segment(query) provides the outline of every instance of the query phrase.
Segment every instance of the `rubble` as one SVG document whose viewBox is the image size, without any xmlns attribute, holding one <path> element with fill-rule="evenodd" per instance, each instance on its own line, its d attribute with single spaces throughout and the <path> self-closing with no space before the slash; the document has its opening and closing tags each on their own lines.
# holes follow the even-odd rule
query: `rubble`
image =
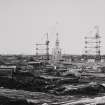
<svg viewBox="0 0 105 105">
<path fill-rule="evenodd" d="M 0 96 L 0 105 L 34 105 L 36 104 L 26 101 L 28 100 L 22 99 L 11 98 L 4 96 Z"/>
<path fill-rule="evenodd" d="M 0 87 L 8 88 L 13 89 L 19 89 L 31 91 L 36 92 L 36 91 L 41 92 L 49 93 L 57 95 L 82 95 L 80 94 L 89 95 L 94 95 L 100 93 L 105 93 L 105 89 L 104 85 L 99 84 L 94 82 L 90 84 L 90 83 L 85 84 L 81 85 L 79 83 L 79 79 L 77 78 L 60 77 L 56 77 L 52 76 L 48 77 L 46 75 L 46 79 L 44 76 L 40 77 L 39 76 L 37 77 L 34 76 L 29 74 L 25 74 L 24 76 L 19 74 L 19 78 L 18 75 L 14 77 L 17 77 L 15 78 L 10 78 L 4 77 L 0 77 Z"/>
<path fill-rule="evenodd" d="M 60 87 L 58 87 L 54 89 L 51 91 L 50 92 L 57 95 L 88 95 L 86 96 L 92 95 L 96 95 L 100 93 L 105 93 L 105 87 L 104 86 L 100 84 L 94 83 L 95 84 L 91 84 L 79 85 L 75 86 L 71 85 L 67 85 Z"/>
</svg>

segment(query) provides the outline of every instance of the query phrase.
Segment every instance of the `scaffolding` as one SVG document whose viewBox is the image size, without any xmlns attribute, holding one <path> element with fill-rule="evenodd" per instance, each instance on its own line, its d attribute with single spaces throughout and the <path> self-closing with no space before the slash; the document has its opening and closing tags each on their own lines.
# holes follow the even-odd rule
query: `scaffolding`
<svg viewBox="0 0 105 105">
<path fill-rule="evenodd" d="M 100 27 L 96 26 L 94 28 L 96 31 L 94 36 L 86 36 L 85 39 L 85 55 L 87 58 L 87 60 L 90 56 L 91 58 L 93 55 L 95 60 L 100 60 L 101 58 L 100 54 L 101 55 L 100 49 L 101 45 L 100 47 L 101 42 L 100 39 L 101 38 L 99 34 L 99 28 Z"/>
<path fill-rule="evenodd" d="M 46 33 L 46 42 L 44 44 L 40 43 L 36 43 L 36 55 L 38 59 L 40 55 L 42 58 L 42 59 L 46 60 L 44 59 L 49 60 L 49 44 L 48 33 Z M 43 51 L 44 51 L 44 52 L 43 53 Z"/>
</svg>

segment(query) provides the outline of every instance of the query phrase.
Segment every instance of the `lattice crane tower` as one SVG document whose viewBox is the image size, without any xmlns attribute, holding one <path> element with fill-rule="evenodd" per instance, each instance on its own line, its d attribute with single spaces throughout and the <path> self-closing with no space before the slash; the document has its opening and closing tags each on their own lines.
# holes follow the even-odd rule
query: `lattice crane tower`
<svg viewBox="0 0 105 105">
<path fill-rule="evenodd" d="M 61 59 L 62 58 L 61 51 L 59 43 L 60 43 L 58 37 L 58 33 L 56 33 L 56 38 L 55 47 L 53 48 L 52 59 L 55 63 L 59 62 Z"/>
</svg>

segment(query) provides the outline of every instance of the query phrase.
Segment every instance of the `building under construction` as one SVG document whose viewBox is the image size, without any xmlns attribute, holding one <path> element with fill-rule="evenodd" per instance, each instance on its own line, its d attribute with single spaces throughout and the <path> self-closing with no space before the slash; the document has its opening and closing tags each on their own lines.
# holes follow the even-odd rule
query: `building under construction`
<svg viewBox="0 0 105 105">
<path fill-rule="evenodd" d="M 52 54 L 49 54 L 49 42 L 50 42 L 48 38 L 48 33 L 46 33 L 46 39 L 45 43 L 37 43 L 36 46 L 36 57 L 41 60 L 50 61 L 53 63 L 56 63 L 63 60 L 70 63 L 70 62 L 75 61 L 73 62 L 78 61 L 76 62 L 81 61 L 87 60 L 90 61 L 94 60 L 92 61 L 100 61 L 100 60 L 105 58 L 103 56 L 102 58 L 101 51 L 101 39 L 99 30 L 99 26 L 94 26 L 94 27 L 84 39 L 85 39 L 85 50 L 83 55 L 81 55 L 83 56 L 79 55 L 75 57 L 73 54 L 72 56 L 70 55 L 65 56 L 67 57 L 63 56 L 63 54 L 61 52 L 60 44 L 58 36 L 59 34 L 57 31 L 56 35 L 56 39 L 54 48 L 52 50 Z M 43 54 L 42 52 L 43 50 Z"/>
<path fill-rule="evenodd" d="M 93 36 L 86 36 L 85 39 L 85 58 L 88 59 L 95 59 L 96 61 L 99 60 L 97 61 L 101 60 L 101 53 L 100 49 L 101 45 L 100 47 L 101 43 L 100 37 L 101 39 L 99 32 L 99 27 L 97 26 L 94 27 L 95 32 Z M 91 32 L 90 34 L 92 34 Z"/>
<path fill-rule="evenodd" d="M 40 58 L 47 61 L 49 60 L 49 42 L 50 42 L 48 38 L 48 33 L 46 33 L 46 39 L 45 43 L 37 43 L 36 46 L 36 56 L 38 60 Z"/>
</svg>

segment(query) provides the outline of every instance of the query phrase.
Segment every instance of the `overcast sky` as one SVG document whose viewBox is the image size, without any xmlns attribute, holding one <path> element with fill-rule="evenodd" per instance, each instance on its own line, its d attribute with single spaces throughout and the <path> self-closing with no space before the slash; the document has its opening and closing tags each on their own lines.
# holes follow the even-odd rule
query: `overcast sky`
<svg viewBox="0 0 105 105">
<path fill-rule="evenodd" d="M 100 34 L 102 38 L 102 53 L 105 54 L 105 0 L 0 0 L 0 54 L 34 54 L 35 52 L 35 43 L 38 42 L 43 42 L 46 38 L 45 33 L 47 32 L 49 33 L 50 45 L 50 53 L 52 49 L 51 49 L 54 45 L 54 44 L 56 37 L 55 33 L 58 32 L 59 34 L 60 45 L 62 49 L 63 53 L 76 54 L 80 54 L 84 52 L 84 38 L 87 34 L 89 31 L 93 30 L 94 26 L 98 25 L 100 30 Z"/>
</svg>

